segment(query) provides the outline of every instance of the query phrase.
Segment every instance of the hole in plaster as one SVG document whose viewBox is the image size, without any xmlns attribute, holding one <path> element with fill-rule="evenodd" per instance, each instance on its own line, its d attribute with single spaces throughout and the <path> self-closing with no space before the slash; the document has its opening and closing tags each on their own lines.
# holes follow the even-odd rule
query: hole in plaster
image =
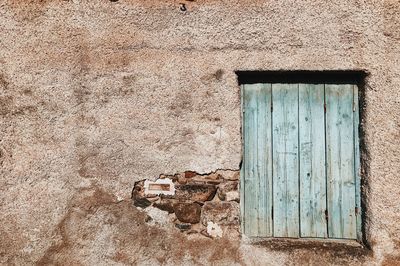
<svg viewBox="0 0 400 266">
<path fill-rule="evenodd" d="M 184 12 L 187 11 L 186 5 L 184 3 L 180 3 L 180 11 Z"/>
</svg>

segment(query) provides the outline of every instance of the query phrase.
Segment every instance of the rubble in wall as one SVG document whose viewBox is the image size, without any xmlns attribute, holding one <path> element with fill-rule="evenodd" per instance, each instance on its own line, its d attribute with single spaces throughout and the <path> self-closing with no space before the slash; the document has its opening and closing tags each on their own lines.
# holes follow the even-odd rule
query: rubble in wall
<svg viewBox="0 0 400 266">
<path fill-rule="evenodd" d="M 198 234 L 213 238 L 223 237 L 224 232 L 233 231 L 239 232 L 239 171 L 227 170 L 220 170 L 207 174 L 199 174 L 192 171 L 188 171 L 172 175 L 161 175 L 156 181 L 144 180 L 135 183 L 132 193 L 132 198 L 134 206 L 145 211 L 157 208 L 165 214 L 169 216 L 169 222 L 174 225 L 173 228 L 187 234 Z M 149 217 L 149 221 L 153 221 L 153 217 Z M 151 216 L 152 211 L 147 213 Z"/>
</svg>

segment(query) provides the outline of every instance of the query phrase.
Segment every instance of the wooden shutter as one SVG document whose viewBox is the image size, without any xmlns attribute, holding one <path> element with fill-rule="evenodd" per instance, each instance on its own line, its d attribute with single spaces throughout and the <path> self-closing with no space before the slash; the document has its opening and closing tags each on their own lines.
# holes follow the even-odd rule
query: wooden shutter
<svg viewBox="0 0 400 266">
<path fill-rule="evenodd" d="M 241 171 L 241 199 L 242 229 L 245 235 L 252 237 L 304 237 L 361 239 L 361 233 L 358 122 L 358 87 L 353 85 L 313 84 L 247 84 L 242 86 L 242 107 L 243 163 Z"/>
</svg>

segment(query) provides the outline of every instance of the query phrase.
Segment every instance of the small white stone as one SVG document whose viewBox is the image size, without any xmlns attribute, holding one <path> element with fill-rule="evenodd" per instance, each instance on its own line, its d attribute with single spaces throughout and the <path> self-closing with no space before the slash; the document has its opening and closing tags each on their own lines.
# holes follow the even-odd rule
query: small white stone
<svg viewBox="0 0 400 266">
<path fill-rule="evenodd" d="M 222 237 L 223 233 L 223 232 L 220 226 L 212 222 L 208 222 L 207 225 L 207 231 L 208 235 L 209 235 L 214 238 L 218 237 Z"/>
<path fill-rule="evenodd" d="M 226 201 L 238 201 L 239 199 L 239 192 L 237 191 L 230 191 L 226 193 Z"/>
<path fill-rule="evenodd" d="M 115 195 L 118 203 L 119 202 L 120 202 L 124 200 L 124 198 L 121 192 L 121 195 L 120 193 L 116 193 Z"/>
</svg>

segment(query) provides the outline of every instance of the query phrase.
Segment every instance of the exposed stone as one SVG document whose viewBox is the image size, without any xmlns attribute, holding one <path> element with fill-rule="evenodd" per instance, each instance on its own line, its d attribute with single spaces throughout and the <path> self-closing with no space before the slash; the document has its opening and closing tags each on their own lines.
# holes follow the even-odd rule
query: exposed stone
<svg viewBox="0 0 400 266">
<path fill-rule="evenodd" d="M 200 231 L 201 234 L 207 237 L 212 238 L 207 232 L 207 229 L 204 229 Z"/>
<path fill-rule="evenodd" d="M 238 191 L 230 191 L 226 193 L 226 199 L 224 200 L 229 201 L 234 201 L 239 202 L 240 200 L 240 196 Z"/>
<path fill-rule="evenodd" d="M 227 181 L 218 185 L 218 191 L 217 193 L 220 200 L 224 201 L 237 200 L 238 202 L 239 198 L 238 187 L 238 181 Z M 229 196 L 229 200 L 227 194 L 231 194 Z M 237 193 L 232 193 L 232 192 L 236 192 Z"/>
<path fill-rule="evenodd" d="M 169 213 L 169 220 L 171 223 L 175 223 L 177 220 L 176 215 L 173 213 Z"/>
<path fill-rule="evenodd" d="M 204 229 L 203 225 L 200 223 L 196 223 L 198 224 L 192 224 L 191 229 L 194 230 L 198 231 L 199 232 L 203 229 Z"/>
<path fill-rule="evenodd" d="M 135 182 L 134 187 L 132 191 L 132 196 L 131 194 L 132 199 L 136 197 L 144 197 L 144 180 L 139 181 Z"/>
<path fill-rule="evenodd" d="M 158 202 L 156 202 L 152 205 L 155 207 L 161 210 L 166 211 L 169 213 L 173 213 L 174 211 L 174 201 L 172 200 L 165 199 Z"/>
<path fill-rule="evenodd" d="M 186 178 L 181 176 L 178 178 L 178 183 L 181 184 L 186 184 L 188 182 Z"/>
<path fill-rule="evenodd" d="M 193 224 L 201 222 L 200 221 L 201 211 L 201 207 L 199 204 L 195 203 L 175 203 L 174 208 L 175 214 L 178 220 L 184 223 L 189 223 Z"/>
<path fill-rule="evenodd" d="M 148 223 L 152 222 L 153 220 L 154 219 L 150 216 L 148 214 L 145 218 L 145 222 Z"/>
<path fill-rule="evenodd" d="M 216 172 L 217 173 L 212 173 L 204 177 L 207 179 L 211 179 L 214 180 L 221 179 L 222 177 L 221 175 Z"/>
<path fill-rule="evenodd" d="M 143 181 L 138 181 L 137 183 L 136 181 L 134 188 L 133 187 L 131 198 L 132 196 L 133 204 L 134 206 L 142 208 L 146 208 L 150 206 L 153 203 L 150 201 L 145 197 L 144 196 Z"/>
<path fill-rule="evenodd" d="M 202 202 L 212 200 L 216 193 L 217 189 L 215 185 L 209 184 L 187 184 L 185 185 L 177 185 L 176 188 L 176 198 L 181 201 L 188 201 L 186 200 L 194 201 L 198 201 Z"/>
<path fill-rule="evenodd" d="M 222 237 L 223 233 L 222 228 L 217 224 L 212 222 L 208 222 L 207 225 L 207 234 L 213 238 Z"/>
<path fill-rule="evenodd" d="M 166 178 L 170 178 L 173 182 L 177 182 L 180 176 L 181 175 L 177 174 L 175 175 L 171 175 L 164 177 Z"/>
<path fill-rule="evenodd" d="M 225 201 L 226 199 L 226 192 L 220 189 L 217 190 L 217 194 L 218 198 L 222 201 Z"/>
<path fill-rule="evenodd" d="M 202 176 L 198 175 L 190 179 L 190 183 L 203 184 L 210 184 L 217 185 L 224 181 L 222 180 L 224 179 L 208 179 L 204 176 Z"/>
<path fill-rule="evenodd" d="M 190 171 L 186 171 L 184 174 L 185 178 L 191 178 L 196 176 L 198 174 L 196 172 Z"/>
<path fill-rule="evenodd" d="M 207 180 L 207 184 L 217 185 L 223 182 L 223 180 L 221 179 L 217 179 L 215 180 Z"/>
<path fill-rule="evenodd" d="M 239 180 L 240 175 L 240 171 L 224 170 L 220 170 L 216 172 L 224 179 L 227 180 Z"/>
<path fill-rule="evenodd" d="M 148 199 L 153 202 L 156 200 L 158 200 L 160 197 L 158 195 L 154 194 L 150 194 L 148 195 L 142 196 Z"/>
<path fill-rule="evenodd" d="M 181 224 L 183 223 L 177 223 L 179 224 L 175 224 L 175 227 L 181 230 L 182 231 L 186 231 L 191 229 L 191 224 L 185 223 Z"/>
<path fill-rule="evenodd" d="M 134 206 L 142 208 L 146 208 L 150 206 L 152 204 L 148 199 L 139 197 L 137 197 L 133 199 L 133 202 Z"/>
<path fill-rule="evenodd" d="M 202 224 L 206 226 L 209 222 L 213 222 L 222 225 L 235 225 L 239 224 L 239 203 L 232 201 L 228 202 L 205 202 L 204 207 L 203 205 L 201 216 L 201 220 Z"/>
</svg>

